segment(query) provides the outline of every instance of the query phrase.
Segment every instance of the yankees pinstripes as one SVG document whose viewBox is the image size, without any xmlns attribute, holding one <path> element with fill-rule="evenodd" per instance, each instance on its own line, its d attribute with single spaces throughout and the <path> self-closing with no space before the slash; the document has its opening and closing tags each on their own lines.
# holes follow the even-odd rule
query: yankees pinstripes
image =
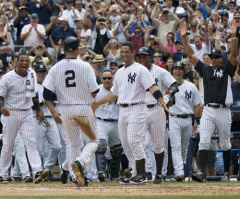
<svg viewBox="0 0 240 199">
<path fill-rule="evenodd" d="M 90 104 L 93 100 L 91 93 L 97 90 L 98 88 L 94 71 L 90 64 L 76 59 L 64 59 L 56 64 L 49 72 L 44 81 L 43 86 L 48 89 L 57 94 L 58 100 L 60 106 L 62 117 L 64 127 L 68 135 L 68 137 L 72 145 L 72 149 L 70 154 L 70 160 L 73 161 L 77 160 L 81 163 L 82 167 L 86 167 L 92 158 L 98 146 L 98 141 L 90 141 L 89 138 L 81 154 L 81 151 L 83 144 L 80 128 L 77 124 L 73 119 L 74 116 L 86 116 L 88 119 L 95 134 L 97 134 L 96 130 L 96 126 L 94 118 Z"/>
<path fill-rule="evenodd" d="M 183 175 L 183 163 L 185 163 L 187 155 L 188 144 L 192 133 L 192 117 L 184 118 L 178 118 L 177 115 L 188 114 L 194 114 L 194 107 L 202 102 L 200 94 L 195 85 L 185 80 L 182 84 L 178 86 L 179 91 L 175 95 L 175 104 L 169 108 L 174 113 L 174 117 L 172 116 L 169 117 L 169 137 L 171 142 L 172 150 L 172 157 L 175 174 L 174 176 Z"/>
<path fill-rule="evenodd" d="M 58 102 L 61 104 L 67 104 L 65 105 L 74 104 L 90 104 L 93 100 L 91 93 L 97 90 L 98 88 L 94 71 L 90 64 L 77 59 L 64 59 L 52 67 L 45 79 L 42 85 L 47 88 L 56 94 L 58 98 Z"/>
<path fill-rule="evenodd" d="M 21 76 L 16 73 L 15 70 L 13 70 L 8 73 L 4 75 L 1 79 L 0 84 L 0 96 L 4 97 L 4 106 L 10 109 L 23 110 L 30 109 L 33 104 L 32 102 L 32 98 L 27 98 L 26 95 L 26 91 L 27 75 L 24 77 Z"/>
<path fill-rule="evenodd" d="M 42 170 L 41 165 L 41 160 L 36 147 L 35 134 L 36 132 L 34 119 L 32 113 L 32 109 L 29 109 L 25 111 L 19 110 L 10 110 L 10 116 L 7 117 L 3 115 L 1 117 L 1 121 L 3 125 L 3 145 L 1 153 L 0 170 L 0 176 L 5 177 L 7 177 L 8 173 L 8 170 L 11 164 L 12 159 L 12 155 L 11 151 L 16 137 L 18 132 L 19 132 L 21 136 L 27 151 L 28 158 L 32 169 L 33 176 L 35 176 L 36 172 L 40 171 Z"/>
<path fill-rule="evenodd" d="M 204 107 L 200 123 L 200 137 L 199 150 L 209 150 L 210 148 L 210 143 L 212 134 L 216 128 L 219 135 L 221 149 L 225 151 L 231 149 L 230 135 L 231 133 L 231 121 L 232 123 L 231 117 L 231 113 L 230 108 L 215 108 L 204 106 Z"/>
</svg>

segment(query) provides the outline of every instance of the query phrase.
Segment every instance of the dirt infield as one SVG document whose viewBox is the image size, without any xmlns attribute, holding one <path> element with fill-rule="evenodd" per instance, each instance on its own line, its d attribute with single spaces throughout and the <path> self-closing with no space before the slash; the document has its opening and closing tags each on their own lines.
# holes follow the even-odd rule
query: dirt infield
<svg viewBox="0 0 240 199">
<path fill-rule="evenodd" d="M 128 185 L 122 186 L 115 184 L 101 184 L 103 183 L 95 184 L 91 184 L 87 187 L 76 187 L 75 185 L 69 184 L 61 185 L 63 184 L 37 184 L 39 185 L 31 184 L 0 184 L 0 196 L 60 196 L 69 195 L 73 196 L 88 195 L 114 196 L 119 196 L 126 195 L 130 196 L 143 195 L 230 195 L 236 195 L 240 194 L 240 183 L 205 183 L 204 184 L 198 183 L 166 183 L 159 185 L 155 185 L 151 184 L 147 185 Z"/>
</svg>

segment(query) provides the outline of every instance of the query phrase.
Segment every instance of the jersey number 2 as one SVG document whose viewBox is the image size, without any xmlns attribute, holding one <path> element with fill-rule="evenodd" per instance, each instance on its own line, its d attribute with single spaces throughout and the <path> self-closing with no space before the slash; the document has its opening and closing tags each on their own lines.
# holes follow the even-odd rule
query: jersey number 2
<svg viewBox="0 0 240 199">
<path fill-rule="evenodd" d="M 72 70 L 67 70 L 65 73 L 65 75 L 67 75 L 71 74 L 71 76 L 69 76 L 65 79 L 66 87 L 76 87 L 76 83 L 74 82 L 69 82 L 72 80 L 73 81 L 75 78 L 75 72 Z"/>
</svg>

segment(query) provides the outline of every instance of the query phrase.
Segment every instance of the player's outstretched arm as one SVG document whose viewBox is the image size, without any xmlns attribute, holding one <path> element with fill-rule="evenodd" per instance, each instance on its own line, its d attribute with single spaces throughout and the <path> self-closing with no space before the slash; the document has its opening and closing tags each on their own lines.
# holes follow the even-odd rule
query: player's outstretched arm
<svg viewBox="0 0 240 199">
<path fill-rule="evenodd" d="M 180 26 L 180 32 L 181 40 L 183 44 L 183 46 L 188 57 L 191 61 L 191 62 L 194 66 L 194 68 L 197 64 L 199 60 L 197 56 L 194 53 L 194 52 L 188 42 L 187 31 L 187 25 L 185 21 L 183 21 Z"/>
<path fill-rule="evenodd" d="M 40 107 L 38 95 L 32 99 L 35 109 L 37 121 L 38 121 L 38 124 L 41 124 L 43 120 L 43 115 L 41 107 Z"/>
<path fill-rule="evenodd" d="M 109 94 L 102 98 L 98 100 L 93 101 L 91 105 L 91 106 L 94 112 L 100 105 L 108 103 L 112 103 L 113 101 L 117 100 L 118 97 L 116 96 L 111 92 L 109 92 Z"/>
<path fill-rule="evenodd" d="M 167 107 L 164 101 L 163 96 L 161 92 L 156 85 L 152 85 L 149 89 L 149 90 L 155 99 L 160 103 L 162 108 L 168 112 L 169 114 L 174 115 Z"/>
<path fill-rule="evenodd" d="M 10 110 L 8 108 L 4 107 L 4 99 L 1 95 L 0 97 L 0 107 L 1 113 L 5 116 L 10 116 Z"/>
</svg>

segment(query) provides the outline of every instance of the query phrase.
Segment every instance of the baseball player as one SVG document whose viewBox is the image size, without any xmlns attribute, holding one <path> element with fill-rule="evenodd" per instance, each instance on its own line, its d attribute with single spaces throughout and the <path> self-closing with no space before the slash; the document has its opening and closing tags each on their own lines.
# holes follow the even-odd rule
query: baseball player
<svg viewBox="0 0 240 199">
<path fill-rule="evenodd" d="M 119 178 L 120 163 L 121 159 L 121 154 L 123 150 L 119 136 L 118 129 L 118 125 L 119 107 L 116 102 L 112 102 L 114 103 L 100 105 L 98 109 L 95 111 L 95 115 L 96 121 L 99 140 L 100 144 L 95 154 L 96 158 L 96 163 L 98 171 L 98 178 L 100 181 L 104 181 L 106 177 L 106 166 L 107 162 L 106 158 L 105 153 L 107 149 L 107 146 L 109 146 L 112 158 L 110 161 L 110 179 L 113 180 Z M 97 100 L 102 98 L 106 96 L 110 91 L 112 87 L 113 79 L 113 74 L 111 70 L 104 70 L 102 74 L 101 79 L 102 85 L 100 85 L 100 89 L 95 98 Z"/>
<path fill-rule="evenodd" d="M 44 88 L 42 84 L 47 74 L 47 67 L 42 64 L 38 64 L 35 66 L 35 70 L 37 78 L 37 89 L 39 97 L 39 102 L 43 112 L 44 118 L 44 122 L 41 124 L 36 124 L 37 128 L 37 138 L 39 138 L 37 143 L 39 152 L 40 154 L 43 153 L 45 146 L 44 142 L 46 141 L 48 145 L 47 150 L 47 157 L 45 161 L 43 161 L 43 167 L 51 171 L 51 169 L 55 166 L 61 147 L 61 142 L 60 137 L 56 123 L 53 118 L 43 98 L 43 92 Z M 50 149 L 48 152 L 48 148 Z"/>
<path fill-rule="evenodd" d="M 190 82 L 183 79 L 184 71 L 184 66 L 182 62 L 176 61 L 173 67 L 173 76 L 177 81 L 179 92 L 175 96 L 175 104 L 169 108 L 175 115 L 169 117 L 169 138 L 171 143 L 173 164 L 175 176 L 176 181 L 183 181 L 184 173 L 184 169 L 182 165 L 186 163 L 187 153 L 189 141 L 192 135 L 192 116 L 194 113 L 196 118 L 201 118 L 201 112 L 200 105 L 202 101 L 200 94 L 196 86 Z"/>
<path fill-rule="evenodd" d="M 164 156 L 164 139 L 165 141 L 164 135 L 166 124 L 166 116 L 164 110 L 158 104 L 158 103 L 151 94 L 152 93 L 147 92 L 147 99 L 146 103 L 148 111 L 147 112 L 147 118 L 145 127 L 144 132 L 149 133 L 152 139 L 153 145 L 153 149 L 156 162 L 156 173 L 154 183 L 158 184 L 163 182 L 162 172 L 162 168 Z M 170 88 L 168 94 L 163 98 L 166 104 L 168 103 L 170 97 L 172 97 L 178 90 L 178 86 L 176 81 L 168 71 L 158 66 L 151 63 L 152 58 L 151 56 L 151 52 L 147 47 L 143 47 L 138 50 L 137 54 L 137 58 L 138 62 L 145 66 L 149 71 L 154 79 L 156 84 L 162 93 L 165 93 L 166 88 Z"/>
<path fill-rule="evenodd" d="M 116 102 L 120 105 L 118 126 L 121 142 L 126 155 L 133 170 L 133 177 L 129 180 L 124 179 L 119 183 L 132 184 L 140 184 L 147 183 L 145 167 L 145 155 L 144 150 L 142 144 L 142 140 L 143 132 L 147 116 L 147 108 L 145 104 L 146 90 L 150 89 L 149 90 L 157 101 L 160 103 L 163 108 L 169 111 L 166 106 L 164 102 L 163 97 L 161 92 L 156 85 L 149 71 L 145 67 L 140 64 L 135 62 L 134 59 L 135 52 L 133 43 L 129 42 L 124 42 L 121 46 L 121 54 L 122 60 L 125 64 L 125 66 L 118 70 L 115 76 L 114 84 L 110 91 L 108 95 L 103 98 L 93 102 L 92 107 L 94 110 L 102 104 L 111 103 L 112 101 L 119 100 Z"/>
<path fill-rule="evenodd" d="M 35 178 L 35 183 L 38 183 L 48 176 L 49 171 L 46 169 L 42 172 L 41 164 L 41 160 L 36 147 L 35 130 L 35 125 L 31 107 L 33 102 L 36 112 L 37 119 L 41 124 L 42 120 L 42 112 L 39 103 L 36 86 L 37 82 L 35 72 L 31 69 L 29 69 L 29 57 L 23 53 L 19 58 L 16 69 L 11 71 L 5 75 L 1 78 L 0 87 L 0 109 L 2 114 L 1 119 L 3 126 L 3 145 L 1 153 L 0 166 L 0 182 L 5 184 L 8 173 L 8 170 L 11 164 L 12 158 L 12 150 L 14 142 L 18 132 L 20 133 L 26 147 L 27 152 L 33 175 Z"/>
<path fill-rule="evenodd" d="M 216 128 L 217 129 L 219 136 L 221 148 L 223 150 L 224 168 L 225 173 L 221 180 L 224 181 L 229 181 L 229 171 L 231 160 L 231 145 L 230 141 L 231 119 L 231 115 L 230 106 L 232 105 L 233 101 L 231 86 L 231 79 L 234 75 L 236 67 L 237 53 L 237 46 L 236 31 L 238 24 L 237 25 L 234 20 L 229 23 L 229 28 L 226 32 L 231 36 L 231 52 L 228 58 L 227 64 L 224 65 L 222 64 L 223 58 L 222 54 L 220 50 L 213 49 L 210 55 L 211 62 L 212 66 L 209 66 L 201 62 L 197 56 L 193 52 L 187 41 L 186 30 L 186 24 L 184 23 L 180 26 L 181 33 L 180 33 L 185 51 L 197 71 L 202 79 L 204 87 L 204 105 L 202 116 L 200 122 L 200 134 L 199 153 L 200 171 L 192 175 L 192 179 L 198 181 L 202 182 L 206 181 L 205 172 L 206 163 L 208 158 L 208 151 L 210 147 L 210 142 L 212 134 Z"/>
<path fill-rule="evenodd" d="M 93 113 L 90 104 L 94 98 L 93 98 L 99 90 L 96 80 L 93 68 L 86 62 L 76 59 L 79 53 L 79 49 L 78 47 L 79 43 L 76 37 L 71 36 L 64 39 L 64 49 L 66 56 L 64 59 L 51 68 L 43 83 L 44 89 L 43 95 L 47 105 L 52 115 L 56 122 L 61 124 L 63 121 L 64 127 L 73 146 L 71 153 L 72 159 L 76 160 L 71 165 L 76 177 L 76 180 L 79 186 L 83 186 L 85 183 L 85 178 L 83 172 L 84 169 L 91 160 L 98 146 L 98 141 L 96 135 L 96 126 Z M 62 120 L 60 117 L 60 113 L 56 112 L 53 105 L 54 97 L 54 92 L 57 96 L 57 98 L 60 105 Z M 83 143 L 81 137 L 81 132 L 85 133 L 88 137 L 87 143 L 81 152 Z"/>
</svg>

